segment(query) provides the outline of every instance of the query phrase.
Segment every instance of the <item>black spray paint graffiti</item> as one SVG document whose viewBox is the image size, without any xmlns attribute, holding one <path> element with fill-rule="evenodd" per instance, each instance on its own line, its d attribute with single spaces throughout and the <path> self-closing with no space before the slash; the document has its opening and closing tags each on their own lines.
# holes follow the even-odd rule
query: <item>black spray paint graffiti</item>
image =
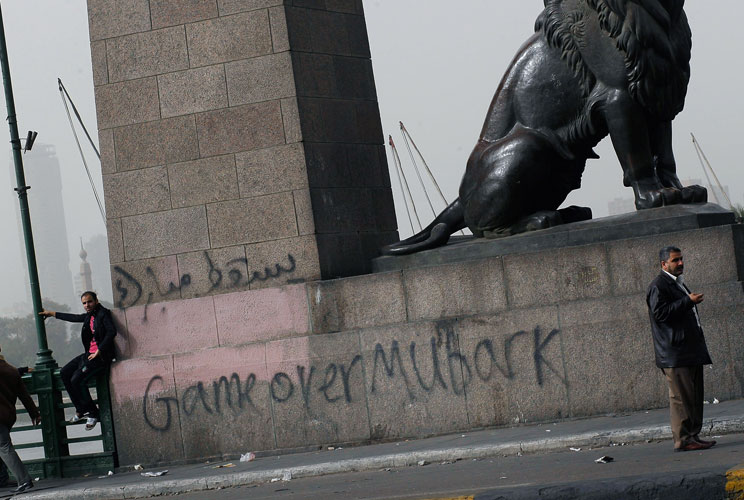
<svg viewBox="0 0 744 500">
<path fill-rule="evenodd" d="M 516 377 L 512 357 L 515 342 L 522 338 L 531 340 L 531 354 L 536 385 L 545 385 L 545 368 L 552 372 L 564 386 L 568 387 L 568 379 L 545 356 L 545 350 L 561 331 L 553 329 L 545 336 L 538 326 L 532 332 L 520 331 L 507 336 L 501 347 L 504 361 L 503 365 L 498 362 L 492 339 L 481 339 L 469 357 L 461 352 L 453 322 L 444 321 L 437 324 L 437 331 L 422 348 L 413 340 L 408 347 L 408 355 L 413 375 L 407 371 L 399 342 L 393 339 L 387 352 L 381 343 L 376 344 L 372 357 L 370 393 L 379 392 L 379 377 L 387 377 L 388 381 L 401 382 L 409 399 L 414 402 L 416 387 L 428 393 L 439 389 L 459 396 L 465 393 L 475 378 L 488 383 L 498 374 L 509 381 Z M 208 385 L 200 382 L 188 387 L 179 398 L 150 395 L 164 385 L 163 378 L 157 374 L 149 380 L 143 399 L 143 417 L 148 426 L 157 431 L 168 431 L 172 423 L 172 407 L 178 408 L 183 416 L 189 417 L 200 407 L 208 414 L 221 415 L 225 409 L 237 414 L 246 409 L 259 413 L 250 395 L 257 381 L 255 374 L 249 374 L 244 384 L 236 372 L 228 378 L 224 376 Z M 309 411 L 314 395 L 321 394 L 322 400 L 329 404 L 344 403 L 349 404 L 360 398 L 364 389 L 352 384 L 352 372 L 364 359 L 357 353 L 348 364 L 328 363 L 322 371 L 314 365 L 309 366 L 297 365 L 295 380 L 287 372 L 276 372 L 269 380 L 269 394 L 275 404 L 282 404 L 299 397 L 302 405 Z M 423 364 L 430 367 L 429 377 L 425 379 Z M 425 364 L 421 357 L 429 357 Z M 357 368 L 358 375 L 361 376 L 361 368 Z"/>
<path fill-rule="evenodd" d="M 244 387 L 238 374 L 234 372 L 229 379 L 224 376 L 211 383 L 211 388 L 207 389 L 202 382 L 190 386 L 184 391 L 180 401 L 180 409 L 186 416 L 192 415 L 199 404 L 209 414 L 222 414 L 223 408 L 227 408 L 236 415 L 242 412 L 246 404 L 252 411 L 257 411 L 250 394 L 256 382 L 255 374 L 249 374 Z M 179 398 L 163 396 L 154 399 L 154 407 L 166 410 L 162 423 L 152 421 L 147 410 L 148 396 L 151 390 L 163 385 L 164 381 L 161 376 L 153 376 L 146 387 L 144 418 L 148 426 L 155 430 L 166 431 L 170 429 L 172 421 L 172 405 L 179 406 Z M 221 404 L 224 398 L 225 406 Z"/>
<path fill-rule="evenodd" d="M 244 275 L 240 265 L 247 267 L 248 263 L 246 258 L 233 259 L 224 264 L 229 268 L 226 272 L 214 263 L 206 250 L 203 255 L 208 268 L 207 275 L 210 285 L 209 292 L 221 286 L 229 288 L 245 287 L 256 281 L 266 281 L 272 278 L 277 278 L 284 274 L 292 274 L 296 269 L 296 260 L 292 254 L 287 254 L 287 264 L 275 263 L 259 271 L 249 271 Z M 144 293 L 143 284 L 131 274 L 118 265 L 112 268 L 117 274 L 114 284 L 116 294 L 115 301 L 116 307 L 123 308 L 138 304 Z M 186 273 L 181 276 L 178 285 L 171 281 L 165 286 L 151 267 L 147 266 L 145 270 L 146 277 L 151 284 L 154 291 L 148 292 L 145 304 L 153 303 L 157 299 L 166 298 L 192 285 L 192 278 L 191 274 Z"/>
</svg>

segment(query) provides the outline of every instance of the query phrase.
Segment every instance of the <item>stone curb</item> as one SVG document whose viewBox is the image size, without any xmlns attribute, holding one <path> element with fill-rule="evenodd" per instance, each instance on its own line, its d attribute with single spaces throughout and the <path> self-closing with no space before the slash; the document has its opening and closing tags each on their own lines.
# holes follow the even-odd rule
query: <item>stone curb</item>
<svg viewBox="0 0 744 500">
<path fill-rule="evenodd" d="M 645 427 L 622 429 L 604 432 L 589 432 L 565 436 L 491 444 L 423 450 L 325 462 L 314 464 L 264 470 L 230 473 L 200 478 L 189 478 L 173 480 L 156 478 L 141 483 L 118 486 L 108 486 L 59 488 L 50 491 L 30 492 L 23 495 L 25 499 L 53 500 L 135 499 L 170 494 L 177 494 L 270 482 L 272 479 L 314 477 L 331 474 L 417 465 L 420 461 L 437 462 L 490 457 L 565 450 L 571 447 L 603 447 L 636 443 L 652 440 L 669 440 L 671 432 L 669 424 Z M 744 417 L 718 418 L 706 420 L 704 427 L 706 434 L 727 434 L 744 432 Z"/>
</svg>

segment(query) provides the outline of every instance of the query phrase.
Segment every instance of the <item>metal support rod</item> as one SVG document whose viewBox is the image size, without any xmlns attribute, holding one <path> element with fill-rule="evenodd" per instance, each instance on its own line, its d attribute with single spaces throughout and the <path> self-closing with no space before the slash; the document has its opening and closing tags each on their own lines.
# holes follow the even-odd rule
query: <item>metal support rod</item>
<svg viewBox="0 0 744 500">
<path fill-rule="evenodd" d="M 70 98 L 60 79 L 58 79 L 60 93 L 68 118 L 74 138 L 79 150 L 83 164 L 95 197 L 104 225 L 106 225 L 106 218 L 104 208 L 94 183 L 78 138 L 67 104 L 68 99 L 72 105 L 74 111 L 100 162 L 100 154 L 91 139 L 80 117 L 74 104 Z M 65 99 L 65 95 L 67 95 L 67 100 Z"/>
<path fill-rule="evenodd" d="M 409 185 L 398 154 L 397 149 L 392 139 L 392 136 L 389 136 L 389 142 L 397 170 L 402 177 L 405 187 L 405 191 L 403 191 L 404 202 L 406 202 L 406 208 L 408 207 L 405 195 L 407 191 L 413 212 L 418 224 L 419 230 L 421 230 L 422 226 L 418 215 L 414 200 L 413 200 Z M 412 232 L 416 233 L 411 220 Z M 409 214 L 409 221 L 410 219 L 410 212 Z"/>
<path fill-rule="evenodd" d="M 52 357 L 52 352 L 48 347 L 46 333 L 43 319 L 38 314 L 42 309 L 42 305 L 29 209 L 27 195 L 28 186 L 26 186 L 21 151 L 21 144 L 19 136 L 12 88 L 2 12 L 0 8 L 0 61 L 8 115 L 7 119 L 10 131 L 11 142 L 17 182 L 16 190 L 19 200 L 21 221 L 23 230 L 31 292 L 37 335 L 38 349 L 37 353 L 36 366 L 52 368 L 58 366 Z"/>
<path fill-rule="evenodd" d="M 702 162 L 704 173 L 705 171 L 705 165 L 707 165 L 708 170 L 711 172 L 721 193 L 726 199 L 728 203 L 731 210 L 734 211 L 734 207 L 728 195 L 723 188 L 716 174 L 707 158 L 695 136 L 691 133 L 693 144 L 694 145 L 699 158 L 702 154 L 702 158 L 705 162 L 704 166 Z M 708 181 L 713 189 L 715 187 L 710 183 L 710 179 L 708 177 Z M 718 203 L 718 199 L 714 192 L 714 196 Z M 708 175 L 706 171 L 706 178 Z"/>
</svg>

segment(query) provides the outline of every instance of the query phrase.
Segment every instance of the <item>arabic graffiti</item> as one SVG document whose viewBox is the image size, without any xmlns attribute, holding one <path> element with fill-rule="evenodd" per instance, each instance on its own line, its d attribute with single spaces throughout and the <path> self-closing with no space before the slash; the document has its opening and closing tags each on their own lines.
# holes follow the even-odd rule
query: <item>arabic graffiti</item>
<svg viewBox="0 0 744 500">
<path fill-rule="evenodd" d="M 150 304 L 160 299 L 165 299 L 175 295 L 180 297 L 180 292 L 193 284 L 192 274 L 186 273 L 181 275 L 178 284 L 167 280 L 162 280 L 150 266 L 145 267 L 144 277 L 136 277 L 119 265 L 113 266 L 114 276 L 115 307 L 124 308 L 139 304 Z M 287 263 L 274 263 L 261 270 L 249 270 L 245 273 L 240 267 L 246 268 L 249 264 L 245 257 L 229 260 L 223 267 L 216 264 L 205 250 L 203 256 L 207 267 L 206 274 L 209 284 L 209 292 L 221 287 L 228 288 L 244 288 L 255 282 L 262 282 L 285 275 L 292 275 L 296 269 L 296 260 L 292 254 L 287 254 Z"/>
</svg>

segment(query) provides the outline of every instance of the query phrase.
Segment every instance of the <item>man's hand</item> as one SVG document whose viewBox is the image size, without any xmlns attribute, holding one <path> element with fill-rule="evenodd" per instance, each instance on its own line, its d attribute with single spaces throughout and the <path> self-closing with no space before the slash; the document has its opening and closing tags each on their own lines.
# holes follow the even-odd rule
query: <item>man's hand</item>
<svg viewBox="0 0 744 500">
<path fill-rule="evenodd" d="M 100 350 L 97 350 L 97 351 L 89 355 L 88 358 L 89 361 L 92 360 L 98 356 L 100 352 Z"/>
<path fill-rule="evenodd" d="M 34 426 L 39 425 L 40 425 L 41 421 L 41 417 L 40 415 L 33 419 L 32 418 L 32 423 Z"/>
<path fill-rule="evenodd" d="M 692 301 L 694 304 L 698 304 L 703 301 L 704 295 L 695 293 L 691 293 L 690 292 L 689 297 Z"/>
<path fill-rule="evenodd" d="M 42 311 L 38 313 L 41 317 L 45 319 L 49 317 L 54 317 L 56 316 L 56 312 L 53 311 L 43 310 Z"/>
</svg>

